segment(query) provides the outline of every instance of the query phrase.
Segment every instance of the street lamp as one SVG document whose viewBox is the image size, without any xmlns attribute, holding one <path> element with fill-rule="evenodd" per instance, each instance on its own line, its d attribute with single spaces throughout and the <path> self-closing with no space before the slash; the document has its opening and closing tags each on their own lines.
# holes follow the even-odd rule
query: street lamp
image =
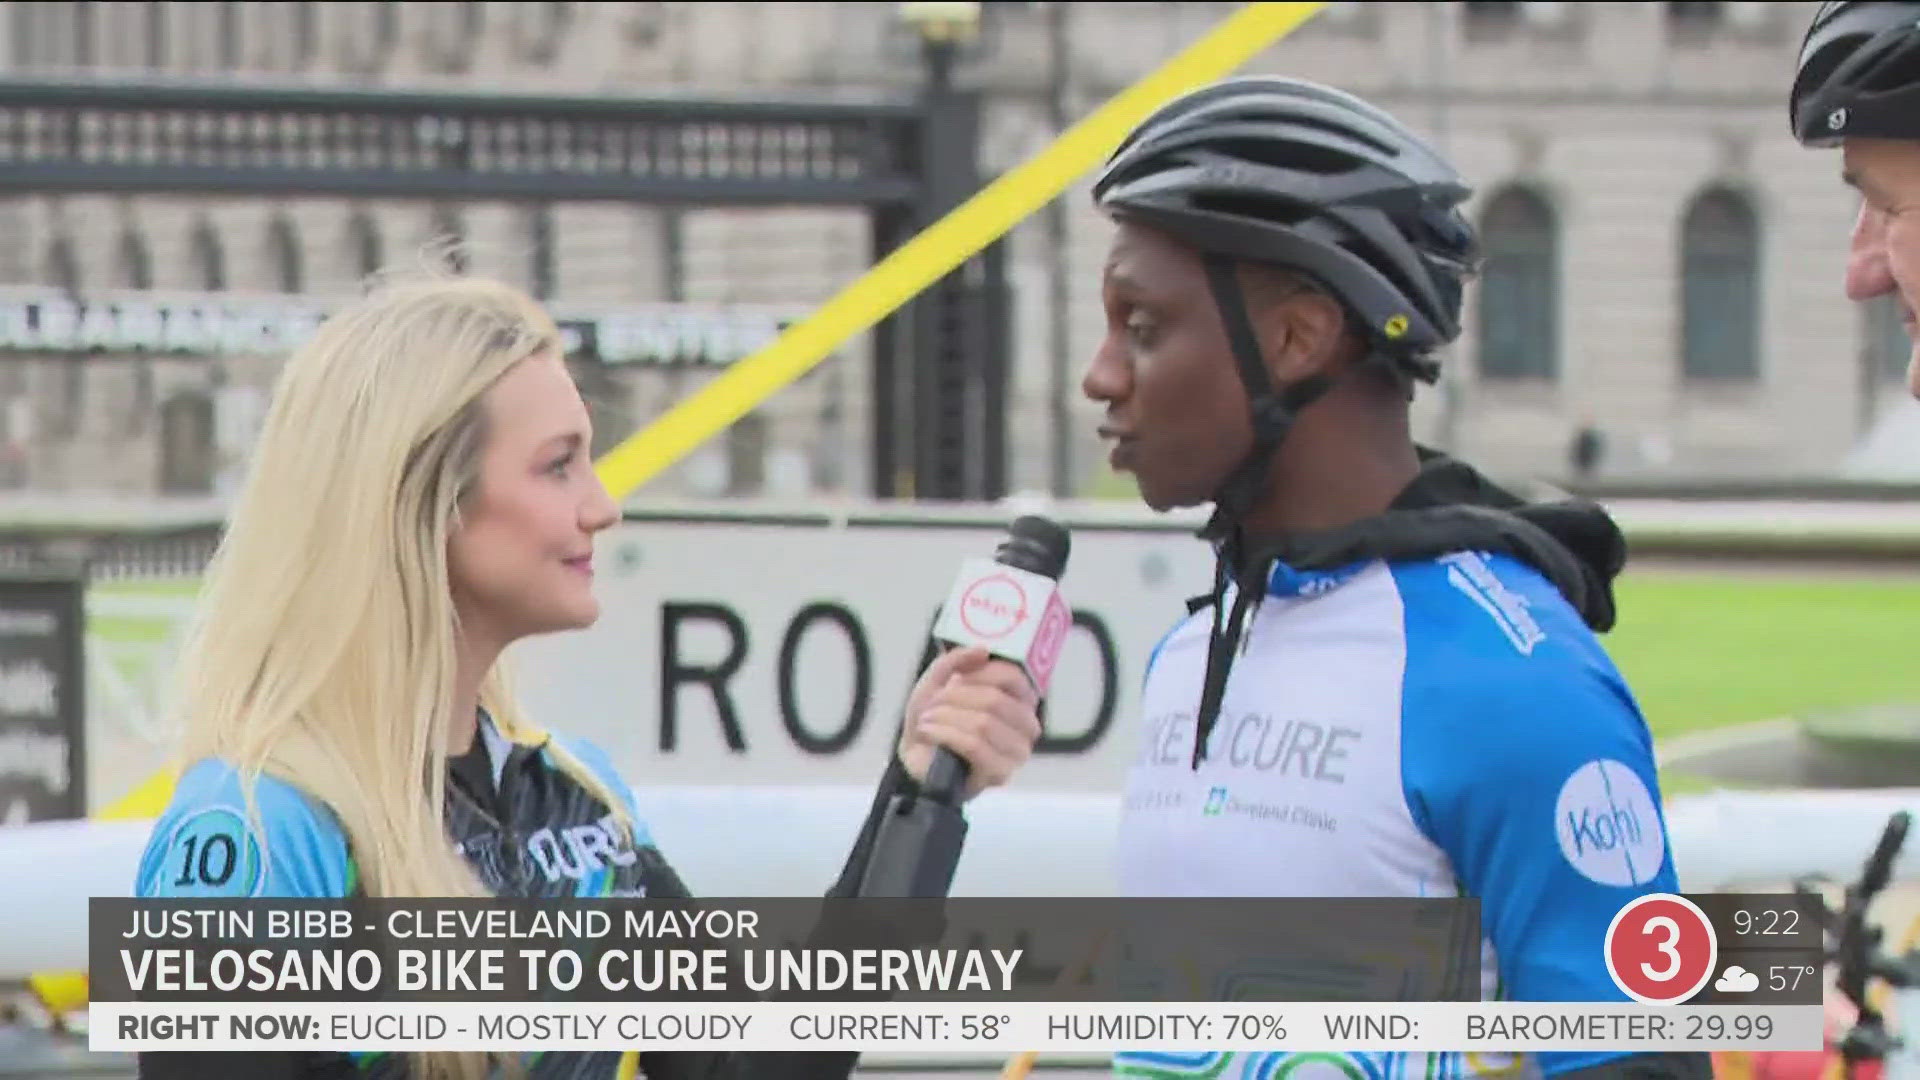
<svg viewBox="0 0 1920 1080">
<path fill-rule="evenodd" d="M 912 302 L 909 376 L 893 385 L 905 391 L 898 415 L 913 418 L 905 427 L 913 497 L 921 499 L 993 498 L 1004 481 L 1005 326 L 980 326 L 1001 321 L 1005 313 L 993 288 L 1001 281 L 1003 253 L 993 247 L 953 271 Z M 904 2 L 895 7 L 900 21 L 919 36 L 927 75 L 921 95 L 919 160 L 924 186 L 918 201 L 916 228 L 925 228 L 974 195 L 979 185 L 978 149 L 980 117 L 979 95 L 954 87 L 953 71 L 961 57 L 981 36 L 982 4 L 965 2 Z"/>
<path fill-rule="evenodd" d="M 981 3 L 956 0 L 925 0 L 925 2 L 902 2 L 897 5 L 900 18 L 919 32 L 925 42 L 950 42 L 956 45 L 970 43 L 978 36 Z"/>
<path fill-rule="evenodd" d="M 899 18 L 920 35 L 929 77 L 928 92 L 936 98 L 950 87 L 952 66 L 960 50 L 978 39 L 981 3 L 958 0 L 917 0 L 897 4 Z"/>
</svg>

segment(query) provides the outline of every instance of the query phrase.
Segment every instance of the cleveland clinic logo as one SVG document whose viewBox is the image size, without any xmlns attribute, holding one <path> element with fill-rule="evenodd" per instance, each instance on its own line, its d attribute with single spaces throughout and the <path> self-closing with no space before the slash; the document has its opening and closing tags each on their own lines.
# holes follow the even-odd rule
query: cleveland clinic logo
<svg viewBox="0 0 1920 1080">
<path fill-rule="evenodd" d="M 1228 795 L 1228 788 L 1217 785 L 1210 790 L 1203 808 L 1203 815 L 1208 816 L 1218 816 L 1224 809 Z"/>
<path fill-rule="evenodd" d="M 986 639 L 1003 637 L 1021 625 L 1027 617 L 1027 604 L 1024 590 L 1010 575 L 996 574 L 975 582 L 966 589 L 959 601 L 959 618 L 969 632 Z"/>
</svg>

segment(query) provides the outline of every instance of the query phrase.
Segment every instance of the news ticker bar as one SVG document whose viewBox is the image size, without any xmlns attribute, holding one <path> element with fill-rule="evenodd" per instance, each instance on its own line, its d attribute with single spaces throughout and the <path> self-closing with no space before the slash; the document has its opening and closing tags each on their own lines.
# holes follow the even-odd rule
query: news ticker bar
<svg viewBox="0 0 1920 1080">
<path fill-rule="evenodd" d="M 1483 931 L 1478 902 L 1470 898 L 1275 899 L 1231 898 L 856 900 L 585 901 L 543 900 L 296 901 L 91 899 L 91 1000 L 189 1007 L 205 1001 L 387 1004 L 572 1002 L 722 1005 L 762 999 L 852 1004 L 877 993 L 893 1003 L 968 1000 L 987 1008 L 1022 999 L 1031 1002 L 1243 1000 L 1479 1002 Z M 1819 1004 L 1824 956 L 1815 897 L 1647 894 L 1625 902 L 1585 955 L 1567 961 L 1599 965 L 1633 1003 L 1746 1006 Z"/>
<path fill-rule="evenodd" d="M 277 1050 L 346 1051 L 599 1051 L 652 1050 L 981 1052 L 1256 1051 L 1311 1052 L 1469 1052 L 1819 1050 L 1823 1044 L 1824 1009 L 1819 1005 L 1680 1005 L 1466 1002 L 1383 1004 L 1321 1003 L 1016 1003 L 982 1008 L 978 1003 L 901 1003 L 842 1005 L 758 1003 L 712 1007 L 665 1004 L 610 1005 L 598 1003 L 247 1004 L 161 1005 L 95 1001 L 89 1008 L 89 1049 L 108 1052 Z"/>
<path fill-rule="evenodd" d="M 1479 907 L 1471 898 L 1375 898 L 1302 904 L 1284 899 L 1071 898 L 659 900 L 149 900 L 97 897 L 90 900 L 90 1000 L 188 1005 L 213 1000 L 383 1003 L 577 1001 L 713 1004 L 766 999 L 813 1002 L 971 1000 L 994 1006 L 1011 999 L 1088 1001 L 1277 998 L 1311 1001 L 1477 1000 L 1482 984 Z"/>
</svg>

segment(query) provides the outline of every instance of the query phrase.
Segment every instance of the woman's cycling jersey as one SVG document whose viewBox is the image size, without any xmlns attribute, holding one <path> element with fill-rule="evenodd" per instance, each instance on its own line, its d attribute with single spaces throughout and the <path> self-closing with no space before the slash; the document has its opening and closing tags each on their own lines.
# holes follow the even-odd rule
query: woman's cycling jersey
<svg viewBox="0 0 1920 1080">
<path fill-rule="evenodd" d="M 590 744 L 536 732 L 509 739 L 483 716 L 473 750 L 449 762 L 446 820 L 450 838 L 488 888 L 507 897 L 690 897 L 690 892 L 651 838 L 630 790 L 601 751 Z M 265 775 L 253 787 L 259 823 L 248 822 L 241 775 L 224 761 L 206 759 L 185 770 L 142 858 L 134 895 L 145 897 L 273 897 L 346 898 L 362 894 L 348 835 L 329 809 L 287 782 Z M 643 1074 L 660 1080 L 843 1080 L 858 1059 L 853 1053 L 569 1052 L 528 1054 L 529 1075 L 540 1080 L 606 1080 Z M 346 1077 L 397 1080 L 408 1075 L 404 1054 L 319 1052 L 294 1054 L 160 1053 L 141 1055 L 141 1077 Z M 896 760 L 890 765 L 871 814 L 830 897 L 850 895 L 861 878 L 880 810 L 893 793 L 913 784 Z M 553 749 L 562 748 L 609 790 L 620 794 L 634 827 L 632 839 L 614 825 L 609 808 L 563 766 Z M 233 859 L 195 859 L 212 844 L 237 854 Z"/>
</svg>

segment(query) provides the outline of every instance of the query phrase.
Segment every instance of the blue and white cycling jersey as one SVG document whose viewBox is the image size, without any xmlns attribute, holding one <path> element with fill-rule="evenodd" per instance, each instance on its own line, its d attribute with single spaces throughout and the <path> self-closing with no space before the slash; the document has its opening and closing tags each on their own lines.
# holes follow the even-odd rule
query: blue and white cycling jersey
<svg viewBox="0 0 1920 1080">
<path fill-rule="evenodd" d="M 1212 613 L 1204 608 L 1180 622 L 1154 652 L 1143 693 L 1145 726 L 1127 781 L 1120 842 L 1122 893 L 1139 896 L 1476 896 L 1482 907 L 1484 998 L 1539 1001 L 1626 1001 L 1605 970 L 1601 944 L 1612 916 L 1636 894 L 1678 890 L 1657 786 L 1651 737 L 1629 689 L 1581 616 L 1544 574 L 1511 555 L 1465 550 L 1433 557 L 1361 560 L 1335 571 L 1303 573 L 1278 564 L 1246 626 L 1202 764 L 1192 767 L 1195 718 L 1205 672 Z M 1388 1080 L 1503 1075 L 1544 1076 L 1599 1064 L 1622 1053 L 1568 1053 L 1531 1056 L 1405 1053 L 1129 1053 L 1115 1058 L 1119 1073 L 1168 1080 Z"/>
</svg>

